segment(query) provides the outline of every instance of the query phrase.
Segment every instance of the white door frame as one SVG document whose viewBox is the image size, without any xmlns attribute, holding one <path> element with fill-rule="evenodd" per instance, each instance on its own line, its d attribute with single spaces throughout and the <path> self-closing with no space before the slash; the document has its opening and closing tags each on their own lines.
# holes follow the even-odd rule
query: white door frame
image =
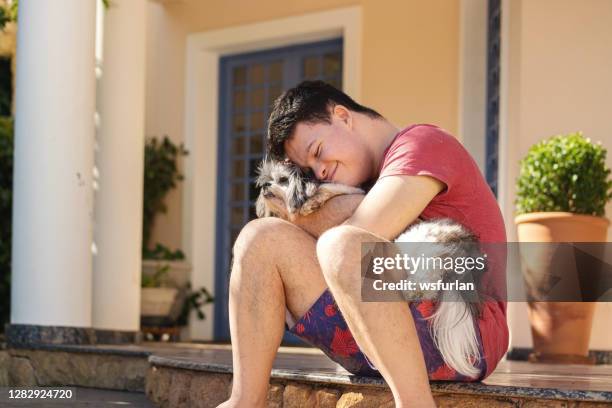
<svg viewBox="0 0 612 408">
<path fill-rule="evenodd" d="M 457 136 L 464 146 L 474 158 L 482 174 L 485 175 L 486 169 L 486 134 L 485 130 L 486 108 L 487 56 L 487 0 L 460 0 L 460 31 L 459 52 L 460 60 L 459 69 L 458 132 Z"/>
<path fill-rule="evenodd" d="M 461 5 L 460 77 L 459 124 L 459 135 L 463 144 L 475 158 L 483 174 L 486 170 L 486 143 L 485 120 L 486 116 L 487 46 L 488 5 L 486 0 L 462 0 Z M 517 173 L 518 153 L 518 143 L 511 140 L 511 136 L 518 137 L 516 126 L 517 122 L 515 105 L 519 102 L 518 88 L 519 78 L 516 61 L 520 54 L 520 3 L 509 0 L 502 0 L 500 66 L 500 85 L 498 175 L 498 202 L 504 218 L 509 243 L 516 240 L 514 221 L 514 179 Z M 525 318 L 527 311 L 525 302 L 508 302 L 508 324 L 510 331 L 510 347 L 531 347 L 531 335 L 528 322 Z M 511 66 L 511 56 L 515 62 Z"/>
<path fill-rule="evenodd" d="M 361 97 L 361 65 L 362 37 L 361 8 L 357 6 L 296 16 L 188 35 L 186 53 L 185 145 L 190 154 L 186 161 L 184 182 L 182 239 L 187 259 L 193 264 L 192 281 L 194 288 L 205 286 L 212 292 L 215 282 L 217 179 L 217 155 L 219 104 L 219 60 L 224 55 L 249 52 L 341 37 L 343 38 L 343 90 L 357 100 Z M 190 335 L 192 339 L 211 340 L 213 336 L 213 305 L 206 308 L 207 319 L 203 322 L 193 318 L 190 323 Z"/>
</svg>

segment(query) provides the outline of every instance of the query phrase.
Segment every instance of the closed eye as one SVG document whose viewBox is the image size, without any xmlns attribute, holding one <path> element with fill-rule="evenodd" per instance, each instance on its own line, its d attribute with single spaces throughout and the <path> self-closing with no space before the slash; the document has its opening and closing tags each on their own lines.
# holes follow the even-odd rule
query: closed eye
<svg viewBox="0 0 612 408">
<path fill-rule="evenodd" d="M 321 144 L 319 144 L 315 153 L 315 158 L 319 158 L 321 151 Z"/>
<path fill-rule="evenodd" d="M 288 182 L 288 178 L 285 176 L 283 176 L 279 178 L 279 183 L 282 184 L 286 184 Z"/>
</svg>

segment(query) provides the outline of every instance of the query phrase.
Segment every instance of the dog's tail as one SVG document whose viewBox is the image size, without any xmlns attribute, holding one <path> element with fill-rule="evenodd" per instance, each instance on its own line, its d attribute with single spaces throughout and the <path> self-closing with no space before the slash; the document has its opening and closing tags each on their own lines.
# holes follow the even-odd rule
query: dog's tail
<svg viewBox="0 0 612 408">
<path fill-rule="evenodd" d="M 474 378 L 481 374 L 476 366 L 481 359 L 478 344 L 475 320 L 479 313 L 478 304 L 468 302 L 458 290 L 445 290 L 436 292 L 434 299 L 438 302 L 436 310 L 429 318 L 432 337 L 446 364 L 457 372 L 467 377 Z M 480 255 L 477 237 L 464 226 L 448 218 L 437 219 L 424 221 L 412 226 L 397 238 L 395 242 L 410 242 L 414 244 L 410 249 L 416 253 L 421 252 L 432 258 L 474 258 Z M 448 280 L 460 276 L 454 272 L 441 269 L 432 268 L 421 272 L 424 281 Z M 479 276 L 485 271 L 473 270 L 464 279 L 473 278 L 477 284 Z M 431 295 L 423 297 L 431 299 Z"/>
<path fill-rule="evenodd" d="M 446 364 L 451 368 L 463 375 L 472 378 L 479 376 L 480 371 L 476 366 L 481 358 L 479 350 L 474 317 L 468 303 L 456 292 L 448 291 L 443 294 L 433 315 L 430 316 L 432 337 Z"/>
</svg>

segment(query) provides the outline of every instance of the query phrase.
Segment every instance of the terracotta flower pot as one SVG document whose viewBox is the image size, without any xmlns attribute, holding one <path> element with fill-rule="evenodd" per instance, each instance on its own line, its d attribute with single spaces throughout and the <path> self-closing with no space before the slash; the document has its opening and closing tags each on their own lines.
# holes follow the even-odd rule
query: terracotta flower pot
<svg viewBox="0 0 612 408">
<path fill-rule="evenodd" d="M 592 363 L 588 356 L 589 344 L 593 316 L 596 304 L 591 302 L 528 302 L 528 311 L 533 340 L 534 352 L 530 357 L 530 361 L 557 363 Z M 523 214 L 515 217 L 519 242 L 605 242 L 609 223 L 606 218 L 562 212 L 541 212 Z M 530 271 L 529 277 L 524 275 L 528 290 L 549 275 L 550 262 L 545 253 Z"/>
</svg>

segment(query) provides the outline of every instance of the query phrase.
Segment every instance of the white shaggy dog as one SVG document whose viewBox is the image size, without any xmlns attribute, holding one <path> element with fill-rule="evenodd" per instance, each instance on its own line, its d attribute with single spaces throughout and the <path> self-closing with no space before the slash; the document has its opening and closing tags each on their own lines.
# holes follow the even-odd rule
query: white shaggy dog
<svg viewBox="0 0 612 408">
<path fill-rule="evenodd" d="M 365 194 L 362 189 L 335 183 L 322 183 L 311 177 L 306 177 L 299 168 L 286 162 L 264 160 L 258 170 L 259 175 L 255 184 L 261 189 L 256 204 L 256 212 L 259 217 L 276 216 L 280 213 L 288 213 L 290 219 L 297 215 L 307 215 L 317 210 L 327 201 L 335 196 L 345 194 Z M 473 378 L 479 374 L 479 370 L 476 366 L 481 357 L 479 353 L 475 319 L 479 313 L 478 303 L 468 302 L 458 290 L 420 292 L 416 300 L 414 292 L 405 297 L 409 301 L 427 299 L 437 301 L 436 312 L 430 317 L 432 336 L 446 364 L 461 374 Z M 472 233 L 460 224 L 449 219 L 438 219 L 419 222 L 412 225 L 395 239 L 395 242 L 413 242 L 426 252 L 428 257 L 475 257 L 480 255 L 476 249 L 478 240 Z M 435 282 L 450 279 L 454 272 L 432 267 L 417 277 L 423 281 Z"/>
</svg>

